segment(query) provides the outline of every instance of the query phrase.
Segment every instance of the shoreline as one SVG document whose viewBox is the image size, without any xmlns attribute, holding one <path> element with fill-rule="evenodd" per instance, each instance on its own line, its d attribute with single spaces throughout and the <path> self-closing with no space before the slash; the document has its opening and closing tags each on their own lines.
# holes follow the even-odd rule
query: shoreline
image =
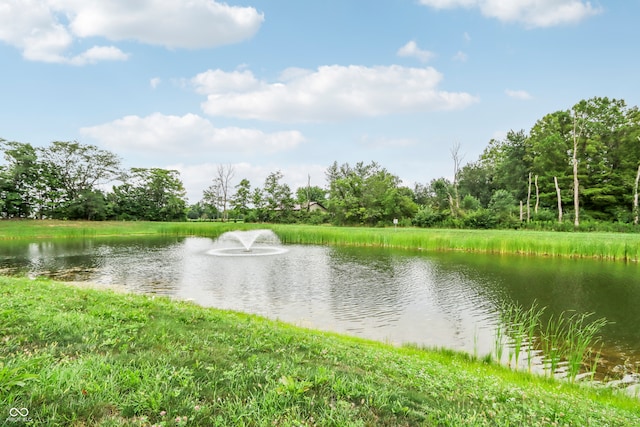
<svg viewBox="0 0 640 427">
<path fill-rule="evenodd" d="M 352 423 L 398 425 L 500 425 L 518 420 L 524 425 L 577 425 L 609 423 L 628 427 L 640 423 L 640 405 L 634 400 L 608 389 L 575 385 L 510 370 L 452 351 L 400 347 L 296 326 L 243 313 L 201 307 L 195 304 L 158 297 L 73 286 L 48 280 L 19 279 L 0 277 L 3 309 L 3 344 L 0 354 L 24 384 L 1 384 L 6 407 L 27 407 L 33 421 L 55 426 L 68 425 L 69 420 L 83 421 L 87 425 L 115 425 L 148 426 L 185 416 L 191 425 L 233 424 L 240 418 L 252 424 L 295 424 L 342 425 Z"/>
</svg>

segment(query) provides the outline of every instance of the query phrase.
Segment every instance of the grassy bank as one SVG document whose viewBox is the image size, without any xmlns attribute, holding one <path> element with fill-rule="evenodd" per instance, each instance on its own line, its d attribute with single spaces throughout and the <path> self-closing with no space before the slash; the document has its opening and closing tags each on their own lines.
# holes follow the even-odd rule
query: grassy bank
<svg viewBox="0 0 640 427">
<path fill-rule="evenodd" d="M 560 257 L 578 257 L 637 262 L 640 258 L 640 234 L 557 232 L 514 230 L 444 230 L 440 229 L 340 227 L 298 225 L 213 223 L 93 222 L 55 221 L 0 221 L 0 239 L 23 238 L 54 238 L 144 234 L 185 235 L 216 237 L 226 231 L 237 229 L 269 228 L 275 231 L 284 243 L 334 245 L 382 246 L 431 251 L 458 250 L 490 253 L 536 255 Z"/>
<path fill-rule="evenodd" d="M 302 329 L 254 316 L 211 309 L 161 298 L 86 289 L 45 281 L 0 277 L 0 423 L 27 422 L 19 425 L 76 426 L 109 426 L 318 425 L 537 426 L 555 425 L 640 426 L 639 401 L 615 395 L 610 391 L 574 386 L 471 361 L 461 354 L 393 347 L 369 341 Z M 27 408 L 28 416 L 10 416 L 11 408 Z"/>
</svg>

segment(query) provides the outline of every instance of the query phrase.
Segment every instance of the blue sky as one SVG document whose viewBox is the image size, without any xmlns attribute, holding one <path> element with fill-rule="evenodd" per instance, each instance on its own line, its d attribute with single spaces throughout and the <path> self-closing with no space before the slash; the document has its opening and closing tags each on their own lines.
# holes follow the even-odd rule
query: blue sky
<svg viewBox="0 0 640 427">
<path fill-rule="evenodd" d="M 91 143 L 120 155 L 126 167 L 160 167 L 180 170 L 191 203 L 198 201 L 220 164 L 233 164 L 236 182 L 247 177 L 254 187 L 262 185 L 267 174 L 280 169 L 292 188 L 306 184 L 308 174 L 313 185 L 325 185 L 324 171 L 332 162 L 376 161 L 410 185 L 453 174 L 450 148 L 459 143 L 464 163 L 476 160 L 492 138 L 501 138 L 510 130 L 527 130 L 543 116 L 594 96 L 622 98 L 630 105 L 640 105 L 639 60 L 636 32 L 640 1 L 530 0 L 246 0 L 223 3 L 211 0 L 109 0 L 0 0 L 0 138 L 43 146 L 55 140 Z"/>
</svg>

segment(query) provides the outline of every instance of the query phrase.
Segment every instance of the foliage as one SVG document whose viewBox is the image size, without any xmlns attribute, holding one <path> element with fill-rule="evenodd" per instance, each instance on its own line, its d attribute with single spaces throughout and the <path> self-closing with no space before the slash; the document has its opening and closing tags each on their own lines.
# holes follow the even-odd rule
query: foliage
<svg viewBox="0 0 640 427">
<path fill-rule="evenodd" d="M 340 165 L 335 161 L 326 171 L 326 175 L 329 186 L 329 196 L 327 202 L 327 207 L 332 217 L 333 222 L 337 224 L 356 224 L 375 225 L 380 223 L 391 224 L 394 218 L 412 217 L 418 209 L 412 198 L 412 194 L 410 189 L 400 186 L 400 179 L 383 168 L 375 162 L 365 165 L 362 161 L 353 166 L 347 163 Z"/>
<path fill-rule="evenodd" d="M 132 168 L 128 174 L 123 178 L 123 185 L 114 186 L 110 199 L 114 206 L 114 215 L 121 219 L 159 221 L 169 221 L 184 220 L 186 216 L 186 208 L 185 191 L 177 171 L 157 168 Z"/>
<path fill-rule="evenodd" d="M 294 203 L 292 192 L 288 184 L 280 182 L 284 176 L 281 171 L 271 172 L 266 178 L 264 185 L 263 194 L 266 212 L 266 216 L 269 221 L 276 222 L 289 222 Z"/>
</svg>

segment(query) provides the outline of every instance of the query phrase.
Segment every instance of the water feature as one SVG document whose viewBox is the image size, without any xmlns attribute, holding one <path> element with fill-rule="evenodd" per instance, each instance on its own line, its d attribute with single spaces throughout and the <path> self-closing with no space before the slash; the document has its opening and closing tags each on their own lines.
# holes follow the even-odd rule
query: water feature
<svg viewBox="0 0 640 427">
<path fill-rule="evenodd" d="M 640 265 L 600 261 L 455 253 L 428 253 L 372 248 L 347 248 L 316 246 L 282 245 L 269 232 L 252 236 L 232 233 L 215 240 L 205 238 L 139 237 L 42 241 L 0 241 L 0 274 L 21 274 L 52 277 L 59 280 L 91 282 L 103 286 L 118 286 L 132 291 L 159 294 L 195 301 L 201 305 L 254 313 L 300 325 L 351 334 L 396 344 L 415 343 L 422 346 L 447 347 L 483 356 L 493 351 L 496 327 L 500 322 L 500 309 L 506 301 L 528 307 L 535 301 L 546 309 L 543 317 L 557 316 L 564 311 L 593 312 L 595 317 L 605 317 L 611 322 L 602 330 L 603 364 L 611 378 L 622 379 L 625 374 L 640 371 L 640 280 Z"/>
<path fill-rule="evenodd" d="M 219 256 L 249 256 L 272 255 L 282 254 L 286 252 L 286 248 L 282 246 L 278 237 L 273 231 L 265 229 L 255 229 L 257 230 L 237 231 L 232 231 L 224 233 L 217 239 L 215 247 L 208 251 L 209 254 Z"/>
</svg>

